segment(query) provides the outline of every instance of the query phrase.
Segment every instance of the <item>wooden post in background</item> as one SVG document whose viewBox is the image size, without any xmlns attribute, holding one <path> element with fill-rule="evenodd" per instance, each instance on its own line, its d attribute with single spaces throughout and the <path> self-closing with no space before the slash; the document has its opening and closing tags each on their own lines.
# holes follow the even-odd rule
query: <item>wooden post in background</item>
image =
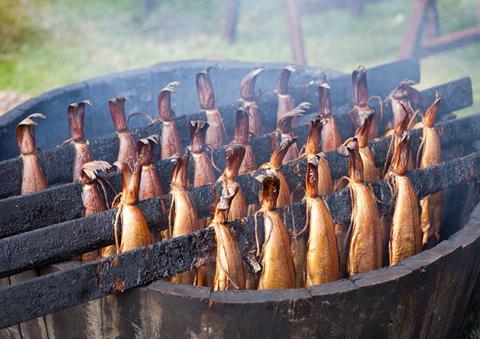
<svg viewBox="0 0 480 339">
<path fill-rule="evenodd" d="M 306 58 L 304 49 L 303 34 L 301 23 L 301 16 L 300 11 L 297 0 L 284 0 L 287 19 L 289 30 L 290 38 L 293 54 L 293 59 L 296 64 L 306 64 Z"/>
</svg>

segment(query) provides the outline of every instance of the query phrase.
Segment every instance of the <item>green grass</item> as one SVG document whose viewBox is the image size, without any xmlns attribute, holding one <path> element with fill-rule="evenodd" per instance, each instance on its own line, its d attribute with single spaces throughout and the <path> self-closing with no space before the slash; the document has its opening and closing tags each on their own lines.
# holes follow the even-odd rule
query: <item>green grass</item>
<svg viewBox="0 0 480 339">
<path fill-rule="evenodd" d="M 220 38 L 224 23 L 225 1 L 217 0 L 157 1 L 156 9 L 146 16 L 136 1 L 130 0 L 84 0 L 25 0 L 27 12 L 32 19 L 35 37 L 22 45 L 0 55 L 0 89 L 11 89 L 36 95 L 54 87 L 107 73 L 140 67 L 163 61 L 213 57 L 259 61 L 291 61 L 291 54 L 283 9 L 278 0 L 260 1 L 243 1 L 238 29 L 238 38 L 236 44 L 228 45 Z M 357 17 L 348 11 L 337 10 L 319 14 L 306 15 L 303 19 L 303 24 L 308 61 L 313 66 L 329 67 L 348 72 L 359 64 L 371 66 L 395 60 L 406 28 L 412 1 L 396 0 L 366 6 L 362 15 Z M 468 75 L 472 77 L 474 87 L 475 99 L 480 98 L 480 78 L 477 74 L 477 61 L 480 54 L 480 43 L 423 59 L 421 87 L 427 87 Z M 476 22 L 475 11 L 475 0 L 441 0 L 440 5 L 440 17 L 443 31 L 450 31 L 466 27 Z M 462 113 L 473 112 L 473 107 Z"/>
</svg>

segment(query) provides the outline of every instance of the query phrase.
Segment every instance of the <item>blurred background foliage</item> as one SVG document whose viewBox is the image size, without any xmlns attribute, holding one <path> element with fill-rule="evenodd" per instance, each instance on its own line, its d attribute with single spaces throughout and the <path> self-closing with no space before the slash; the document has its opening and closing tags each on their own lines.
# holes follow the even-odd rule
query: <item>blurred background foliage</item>
<svg viewBox="0 0 480 339">
<path fill-rule="evenodd" d="M 14 90 L 34 95 L 64 84 L 112 72 L 146 66 L 157 62 L 210 57 L 258 61 L 291 61 L 291 54 L 282 0 L 242 0 L 237 41 L 231 45 L 222 40 L 227 0 L 153 0 L 154 8 L 145 12 L 139 0 L 0 0 L 0 90 Z M 334 68 L 348 73 L 359 64 L 372 66 L 397 59 L 401 43 L 406 29 L 413 0 L 386 0 L 364 6 L 363 12 L 358 16 L 347 10 L 334 10 L 304 15 L 303 22 L 307 58 L 310 65 Z M 480 98 L 480 78 L 477 74 L 480 43 L 422 59 L 422 88 L 468 75 L 472 76 L 476 100 Z M 448 32 L 467 27 L 477 22 L 476 0 L 438 0 L 442 32 Z"/>
</svg>

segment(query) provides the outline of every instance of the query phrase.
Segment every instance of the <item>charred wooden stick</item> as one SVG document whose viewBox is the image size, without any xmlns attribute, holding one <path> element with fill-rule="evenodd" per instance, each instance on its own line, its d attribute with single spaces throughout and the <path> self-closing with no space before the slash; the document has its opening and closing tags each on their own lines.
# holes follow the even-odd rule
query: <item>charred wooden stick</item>
<svg viewBox="0 0 480 339">
<path fill-rule="evenodd" d="M 76 255 L 113 243 L 113 231 L 112 224 L 117 210 L 109 210 L 92 216 L 46 227 L 12 237 L 0 239 L 0 277 L 16 273 L 24 270 L 54 262 L 64 260 Z M 480 176 L 480 153 L 474 153 L 467 156 L 452 160 L 430 168 L 414 170 L 407 175 L 410 179 L 417 193 L 419 198 L 471 180 Z M 351 206 L 349 191 L 345 189 L 325 197 L 335 223 L 348 224 L 350 220 Z M 165 228 L 164 216 L 161 212 L 159 207 L 161 203 L 169 207 L 171 197 L 167 195 L 138 203 L 153 231 L 159 231 Z M 372 183 L 382 214 L 390 211 L 393 201 L 389 184 L 383 181 L 376 181 Z M 191 193 L 194 199 L 202 199 L 206 202 L 214 202 L 217 195 L 214 189 L 221 193 L 222 184 L 218 182 L 217 187 L 207 185 L 199 188 Z M 305 224 L 304 203 L 293 204 L 293 211 L 296 230 L 301 231 Z M 259 189 L 255 176 L 265 172 L 260 171 L 242 177 L 246 181 L 245 191 L 253 191 L 256 195 Z M 254 239 L 253 233 L 245 233 L 245 229 L 251 228 L 239 225 L 240 231 L 239 239 L 243 251 L 249 246 Z M 36 248 L 38 255 L 33 259 L 29 248 Z M 249 218 L 249 222 L 252 227 L 254 220 Z M 306 170 L 302 170 L 302 181 Z M 284 207 L 284 211 L 288 211 L 288 207 Z M 76 238 L 71 237 L 75 232 Z M 287 222 L 289 228 L 293 226 Z"/>
<path fill-rule="evenodd" d="M 204 257 L 208 255 L 214 250 L 213 229 L 208 228 L 184 236 L 154 244 L 116 256 L 38 278 L 5 288 L 0 290 L 0 304 L 10 306 L 0 309 L 0 328 L 2 328 L 47 314 L 91 300 L 139 286 L 145 285 L 153 281 L 192 269 L 199 265 Z M 412 171 L 409 176 L 417 191 L 419 197 L 434 193 L 480 177 L 480 153 L 475 153 L 430 168 Z M 350 206 L 348 191 L 344 190 L 329 197 L 328 201 L 334 220 L 345 222 L 349 217 Z M 109 224 L 114 211 L 109 211 L 91 217 L 91 226 L 96 228 L 98 237 L 106 237 L 103 239 L 97 238 L 96 242 L 113 243 L 113 232 Z M 253 217 L 248 219 L 249 228 L 245 228 L 242 220 L 230 223 L 237 233 L 241 250 L 245 249 L 249 242 L 253 244 Z M 388 204 L 392 202 L 390 190 L 386 182 L 381 181 L 374 184 L 376 198 Z M 295 227 L 303 228 L 304 203 L 294 204 L 292 212 L 297 217 Z M 6 258 L 5 251 L 7 238 L 1 241 L 0 250 L 2 261 Z M 15 248 L 29 248 L 33 243 L 22 243 Z M 82 243 L 84 251 L 92 249 L 91 245 Z M 24 268 L 15 268 L 18 272 Z M 4 277 L 7 272 L 1 272 Z"/>
<path fill-rule="evenodd" d="M 0 200 L 0 209 L 11 213 L 0 213 L 0 238 L 40 228 L 49 225 L 80 217 L 82 213 L 81 190 L 81 185 L 77 183 L 72 183 L 51 188 L 25 197 L 16 197 Z M 435 128 L 441 136 L 441 144 L 443 149 L 479 139 L 480 133 L 480 114 L 437 124 Z M 304 160 L 295 160 L 281 168 L 292 190 L 300 183 L 303 183 L 303 176 L 306 169 Z M 336 152 L 329 152 L 325 155 L 330 165 L 332 178 L 339 178 L 347 173 L 347 161 Z M 370 142 L 370 147 L 373 151 L 377 167 L 383 166 L 390 143 L 390 136 L 374 142 Z M 239 176 L 238 181 L 245 196 L 247 204 L 257 203 L 257 193 L 250 183 L 251 175 Z M 206 200 L 202 203 L 198 203 L 204 199 L 203 192 L 211 192 L 213 188 L 209 185 L 209 188 L 198 188 L 198 195 L 194 192 L 193 197 L 202 217 L 206 215 L 208 210 L 207 205 L 213 203 L 213 200 Z M 267 146 L 271 138 L 266 136 L 255 138 L 254 148 L 266 153 L 268 160 L 271 150 Z M 161 178 L 170 177 L 172 166 L 171 161 L 159 161 L 156 165 Z M 416 152 L 420 143 L 421 129 L 411 131 L 411 140 L 412 152 Z M 120 178 L 117 173 L 109 177 L 116 189 L 120 190 Z M 55 209 L 55 213 L 50 212 L 58 205 L 56 201 L 62 201 L 61 209 Z M 218 165 L 219 159 L 224 156 L 220 150 L 215 160 Z M 162 181 L 163 187 L 169 187 L 169 181 Z"/>
</svg>

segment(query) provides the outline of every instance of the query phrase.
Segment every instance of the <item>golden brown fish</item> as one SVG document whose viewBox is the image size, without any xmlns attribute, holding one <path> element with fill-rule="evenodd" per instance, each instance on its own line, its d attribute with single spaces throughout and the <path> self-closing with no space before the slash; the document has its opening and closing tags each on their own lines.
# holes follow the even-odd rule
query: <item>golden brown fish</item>
<svg viewBox="0 0 480 339">
<path fill-rule="evenodd" d="M 244 146 L 245 150 L 245 154 L 239 170 L 239 174 L 244 174 L 256 170 L 257 166 L 254 152 L 250 143 L 250 139 L 249 124 L 250 119 L 249 117 L 251 110 L 250 108 L 240 108 L 236 111 L 235 126 L 234 136 L 232 142 Z"/>
<path fill-rule="evenodd" d="M 222 147 L 225 143 L 226 132 L 223 119 L 215 103 L 215 95 L 209 72 L 210 68 L 205 71 L 197 74 L 196 79 L 197 92 L 201 108 L 205 111 L 209 128 L 206 134 L 205 141 L 207 145 L 214 149 Z"/>
<path fill-rule="evenodd" d="M 278 194 L 278 198 L 276 202 L 276 206 L 283 206 L 291 204 L 291 194 L 289 186 L 287 181 L 284 175 L 281 171 L 281 166 L 286 153 L 291 146 L 296 142 L 296 138 L 292 138 L 294 139 L 287 140 L 281 143 L 280 147 L 272 153 L 270 161 L 260 166 L 259 169 L 268 169 L 272 170 L 277 178 L 280 182 L 280 185 Z"/>
<path fill-rule="evenodd" d="M 140 184 L 139 193 L 139 200 L 145 200 L 160 196 L 164 194 L 159 178 L 157 169 L 153 163 L 153 148 L 157 141 L 157 136 L 153 135 L 146 138 L 140 139 L 137 143 L 137 151 L 139 159 L 142 159 L 141 163 L 142 163 Z M 168 236 L 168 232 L 165 231 L 161 232 L 152 232 L 152 238 L 154 242 L 162 240 L 162 238 Z M 161 212 L 165 213 L 163 206 L 160 207 L 164 210 Z"/>
<path fill-rule="evenodd" d="M 408 134 L 404 134 L 396 149 L 392 163 L 391 170 L 388 177 L 389 178 L 395 193 L 395 204 L 390 236 L 389 247 L 389 257 L 390 265 L 394 265 L 406 258 L 420 252 L 422 245 L 422 232 L 420 224 L 420 218 L 417 195 L 412 184 L 407 176 L 410 148 L 410 138 Z"/>
<path fill-rule="evenodd" d="M 193 232 L 200 230 L 197 212 L 189 192 L 188 190 L 188 167 L 190 154 L 186 153 L 180 157 L 175 159 L 176 162 L 173 171 L 171 186 L 171 191 L 170 191 L 172 198 L 169 217 L 169 227 L 172 238 L 184 235 Z M 193 284 L 195 280 L 196 270 L 192 270 L 184 273 L 177 274 L 171 278 L 171 282 L 176 283 Z"/>
<path fill-rule="evenodd" d="M 365 119 L 362 125 L 356 130 L 355 135 L 358 141 L 359 150 L 363 164 L 364 178 L 365 182 L 379 180 L 381 177 L 381 170 L 376 167 L 375 164 L 374 155 L 368 144 L 370 127 L 374 120 L 374 112 L 373 109 Z"/>
<path fill-rule="evenodd" d="M 336 240 L 334 223 L 327 206 L 324 200 L 318 196 L 318 171 L 319 157 L 315 155 L 308 156 L 306 179 L 306 212 L 308 232 L 308 239 L 306 255 L 306 276 L 305 287 L 321 284 L 337 280 L 340 278 L 340 267 L 338 250 Z"/>
<path fill-rule="evenodd" d="M 376 199 L 374 195 L 364 182 L 363 165 L 359 150 L 357 138 L 352 138 L 345 143 L 341 148 L 340 152 L 344 155 L 349 157 L 349 187 L 352 200 L 351 235 L 349 240 L 348 261 L 348 272 L 350 276 L 380 268 L 383 266 L 382 253 L 383 246 L 382 239 L 382 227 Z"/>
<path fill-rule="evenodd" d="M 191 142 L 190 149 L 194 162 L 194 181 L 193 186 L 197 187 L 208 184 L 214 183 L 216 179 L 212 162 L 207 150 L 205 141 L 207 131 L 210 127 L 208 123 L 203 121 L 190 121 L 189 125 L 190 129 Z"/>
<path fill-rule="evenodd" d="M 327 122 L 321 118 L 317 118 L 317 119 L 310 121 L 310 129 L 305 146 L 304 151 L 307 156 L 312 155 L 319 155 L 318 166 L 318 174 L 317 178 L 318 186 L 318 194 L 321 196 L 327 195 L 333 193 L 333 180 L 331 174 L 330 167 L 328 161 L 325 156 L 320 147 L 321 143 L 321 137 L 323 128 L 326 126 Z"/>
<path fill-rule="evenodd" d="M 370 114 L 371 110 L 369 104 L 369 100 L 371 99 L 368 95 L 367 77 L 366 70 L 363 66 L 358 66 L 357 70 L 354 70 L 352 74 L 353 96 L 354 106 L 349 114 L 355 127 L 358 128 L 362 125 L 365 118 Z M 379 137 L 377 123 L 375 119 L 371 123 L 369 133 L 369 140 Z M 379 99 L 380 104 L 383 102 Z"/>
<path fill-rule="evenodd" d="M 79 179 L 82 185 L 82 194 L 81 192 L 83 207 L 83 216 L 86 217 L 108 209 L 105 192 L 101 192 L 99 186 L 99 177 L 98 172 L 101 171 L 107 172 L 112 166 L 106 161 L 92 161 L 83 164 L 81 170 L 81 175 Z M 99 255 L 99 251 L 97 250 L 96 250 L 83 254 L 81 258 L 84 263 L 92 261 L 97 259 Z"/>
<path fill-rule="evenodd" d="M 79 103 L 73 103 L 68 106 L 67 115 L 69 127 L 71 134 L 71 138 L 70 140 L 74 147 L 75 151 L 73 170 L 73 181 L 80 180 L 82 173 L 82 166 L 86 163 L 92 161 L 92 159 L 85 139 L 84 128 L 84 117 L 85 105 L 92 105 L 88 99 Z"/>
<path fill-rule="evenodd" d="M 415 83 L 410 80 L 403 80 L 389 95 L 386 99 L 386 101 L 391 103 L 393 120 L 392 121 L 394 127 L 398 125 L 407 115 L 410 121 L 414 117 L 414 113 L 418 107 L 423 101 L 420 92 L 411 86 Z"/>
<path fill-rule="evenodd" d="M 277 126 L 277 132 L 279 136 L 280 143 L 290 140 L 295 138 L 292 127 L 293 122 L 295 118 L 303 114 L 304 114 L 305 110 L 310 108 L 310 103 L 302 103 L 290 111 L 285 113 L 282 118 L 278 121 Z M 293 143 L 285 155 L 283 159 L 283 164 L 296 159 L 299 157 L 299 150 L 296 144 L 297 143 Z"/>
<path fill-rule="evenodd" d="M 126 97 L 118 97 L 109 100 L 109 106 L 112 118 L 113 123 L 118 135 L 119 141 L 119 148 L 117 160 L 120 164 L 127 163 L 131 167 L 133 167 L 137 161 L 137 157 L 136 146 L 132 136 L 128 128 L 127 122 L 125 114 L 125 105 Z"/>
<path fill-rule="evenodd" d="M 236 143 L 232 143 L 225 149 L 226 159 L 226 165 L 223 174 L 218 180 L 218 182 L 222 182 L 224 188 L 233 192 L 234 188 L 236 193 L 229 204 L 228 221 L 232 221 L 246 217 L 248 216 L 246 201 L 241 189 L 236 181 L 238 176 L 240 166 L 245 154 L 245 146 Z"/>
<path fill-rule="evenodd" d="M 419 156 L 421 153 L 419 168 L 426 168 L 431 166 L 438 165 L 441 161 L 441 145 L 440 138 L 434 126 L 438 110 L 442 99 L 440 93 L 437 92 L 435 100 L 427 110 L 422 120 L 423 126 L 423 137 L 422 144 L 419 150 Z M 423 247 L 430 247 L 436 244 L 440 239 L 440 235 L 442 219 L 442 209 L 444 201 L 444 192 L 438 192 L 425 197 L 420 201 L 421 209 L 421 223 L 423 235 Z"/>
<path fill-rule="evenodd" d="M 21 194 L 24 195 L 39 191 L 47 188 L 48 184 L 41 167 L 40 162 L 37 156 L 37 149 L 33 127 L 39 124 L 32 119 L 37 118 L 46 118 L 43 114 L 35 113 L 30 115 L 19 123 L 16 128 L 16 135 L 17 141 L 21 155 L 23 166 L 21 192 Z"/>
<path fill-rule="evenodd" d="M 125 162 L 121 163 L 117 162 L 115 164 L 122 173 L 122 191 L 121 200 L 119 205 L 115 223 L 117 225 L 121 217 L 122 232 L 120 241 L 118 241 L 118 234 L 115 226 L 115 234 L 118 253 L 123 253 L 152 243 L 150 232 L 147 221 L 141 210 L 138 206 L 138 200 L 142 163 L 137 161 L 133 169 Z"/>
<path fill-rule="evenodd" d="M 218 291 L 234 290 L 245 289 L 246 283 L 243 265 L 243 260 L 235 235 L 228 225 L 229 215 L 229 208 L 238 190 L 238 184 L 234 183 L 233 184 L 225 186 L 221 196 L 216 206 L 214 217 L 210 227 L 214 227 L 217 246 L 216 255 L 216 266 L 213 290 Z"/>
<path fill-rule="evenodd" d="M 281 215 L 275 211 L 278 197 L 281 187 L 281 183 L 273 171 L 269 170 L 266 175 L 260 176 L 256 178 L 262 183 L 262 188 L 259 198 L 261 202 L 264 219 L 264 241 L 261 251 L 261 265 L 262 269 L 260 273 L 258 288 L 260 290 L 274 289 L 295 288 L 295 269 L 292 256 L 290 250 L 290 242 L 288 234 Z"/>
<path fill-rule="evenodd" d="M 168 84 L 162 89 L 158 97 L 158 113 L 162 123 L 162 130 L 160 146 L 161 148 L 161 159 L 167 159 L 173 156 L 180 156 L 184 153 L 182 142 L 175 123 L 175 114 L 171 108 L 171 95 L 180 84 L 180 82 L 176 81 Z"/>
<path fill-rule="evenodd" d="M 240 99 L 243 103 L 243 108 L 249 112 L 249 132 L 256 136 L 262 135 L 263 133 L 262 113 L 256 103 L 255 84 L 258 75 L 264 71 L 264 68 L 260 67 L 254 69 L 247 74 L 242 80 L 240 86 Z"/>
<path fill-rule="evenodd" d="M 329 95 L 330 87 L 325 78 L 318 88 L 319 102 L 319 114 L 321 118 L 325 121 L 325 125 L 323 127 L 321 135 L 321 148 L 323 152 L 328 152 L 335 151 L 342 143 L 340 134 L 338 129 L 336 123 L 335 119 L 332 113 L 331 107 L 330 94 Z"/>
</svg>

